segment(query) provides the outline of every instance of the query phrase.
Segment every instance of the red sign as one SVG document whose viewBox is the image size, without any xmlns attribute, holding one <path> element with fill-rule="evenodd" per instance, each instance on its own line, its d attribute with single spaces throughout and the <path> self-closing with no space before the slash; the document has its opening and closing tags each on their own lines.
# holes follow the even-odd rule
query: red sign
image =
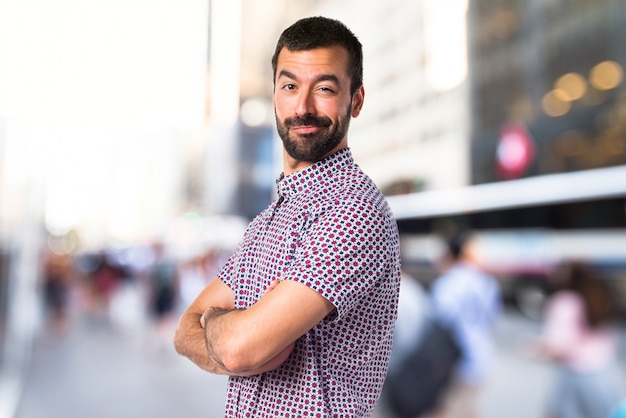
<svg viewBox="0 0 626 418">
<path fill-rule="evenodd" d="M 502 128 L 496 152 L 496 159 L 498 172 L 502 178 L 507 179 L 519 178 L 525 172 L 532 162 L 534 158 L 534 143 L 528 132 L 524 126 L 519 124 L 507 124 Z"/>
</svg>

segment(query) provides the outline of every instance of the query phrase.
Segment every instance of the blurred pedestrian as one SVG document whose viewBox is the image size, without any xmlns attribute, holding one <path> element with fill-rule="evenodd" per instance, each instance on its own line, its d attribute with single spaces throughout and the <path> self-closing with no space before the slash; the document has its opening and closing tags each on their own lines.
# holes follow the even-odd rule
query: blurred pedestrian
<svg viewBox="0 0 626 418">
<path fill-rule="evenodd" d="M 477 250 L 477 235 L 468 231 L 454 236 L 447 241 L 447 251 L 443 264 L 443 274 L 434 281 L 431 291 L 432 314 L 443 324 L 449 326 L 461 352 L 461 357 L 457 363 L 452 381 L 440 400 L 432 416 L 439 418 L 473 418 L 477 416 L 477 404 L 480 391 L 489 375 L 494 358 L 494 327 L 501 310 L 501 293 L 497 280 L 486 271 Z"/>
<path fill-rule="evenodd" d="M 429 299 L 423 285 L 413 276 L 403 270 L 401 276 L 398 306 L 398 317 L 395 324 L 393 343 L 387 378 L 392 379 L 404 365 L 407 358 L 415 347 L 419 346 L 423 331 L 424 324 L 429 315 Z M 398 415 L 395 399 L 399 394 L 391 393 L 395 386 L 390 386 L 387 379 L 381 394 L 381 400 L 377 408 L 377 418 L 394 418 Z"/>
<path fill-rule="evenodd" d="M 109 318 L 113 327 L 117 330 L 129 335 L 136 335 L 140 331 L 144 329 L 146 321 L 146 302 L 145 293 L 138 276 L 138 270 L 130 265 L 120 265 L 119 270 L 121 275 L 119 283 L 111 297 L 109 305 Z"/>
<path fill-rule="evenodd" d="M 225 415 L 230 416 L 275 417 L 281 416 L 370 417 L 377 402 L 387 371 L 396 317 L 400 275 L 400 253 L 397 226 L 383 195 L 352 159 L 347 136 L 350 119 L 360 114 L 364 98 L 362 79 L 362 46 L 352 32 L 342 22 L 322 17 L 300 19 L 281 34 L 272 59 L 274 74 L 274 106 L 278 132 L 283 144 L 283 172 L 277 180 L 278 198 L 252 221 L 235 253 L 181 318 L 175 338 L 176 349 L 206 371 L 229 375 Z"/>
<path fill-rule="evenodd" d="M 614 407 L 624 398 L 624 385 L 622 373 L 617 362 L 618 350 L 617 319 L 616 308 L 604 280 L 588 264 L 578 261 L 568 261 L 558 269 L 554 279 L 559 289 L 547 300 L 542 336 L 535 348 L 540 355 L 555 362 L 558 366 L 558 373 L 547 406 L 546 418 L 606 418 Z"/>
<path fill-rule="evenodd" d="M 395 326 L 393 345 L 391 358 L 389 366 L 389 371 L 401 365 L 402 359 L 410 349 L 412 347 L 418 344 L 423 330 L 424 323 L 429 315 L 429 298 L 422 284 L 413 276 L 402 270 L 398 309 L 398 317 Z"/>
<path fill-rule="evenodd" d="M 165 244 L 161 242 L 158 242 L 153 245 L 155 259 L 148 273 L 148 287 L 149 291 L 148 302 L 149 311 L 155 323 L 158 337 L 156 349 L 160 350 L 165 346 L 170 344 L 171 332 L 174 326 L 175 320 L 175 311 L 176 305 L 179 295 L 179 269 L 176 261 L 167 255 Z"/>
<path fill-rule="evenodd" d="M 112 259 L 104 248 L 97 255 L 97 267 L 90 274 L 93 302 L 92 310 L 97 318 L 104 318 L 108 321 L 110 317 L 110 307 L 111 301 L 121 282 L 123 277 L 122 271 L 119 267 Z"/>
<path fill-rule="evenodd" d="M 44 280 L 43 287 L 44 301 L 46 313 L 46 318 L 54 331 L 63 334 L 67 331 L 69 323 L 69 315 L 71 268 L 71 259 L 69 254 L 60 254 L 47 249 L 43 258 L 43 274 Z"/>
</svg>

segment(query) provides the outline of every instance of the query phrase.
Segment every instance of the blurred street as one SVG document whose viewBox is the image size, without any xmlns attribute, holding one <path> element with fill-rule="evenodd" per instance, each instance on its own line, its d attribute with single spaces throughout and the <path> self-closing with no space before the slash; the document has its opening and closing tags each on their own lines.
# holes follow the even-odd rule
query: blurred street
<svg viewBox="0 0 626 418">
<path fill-rule="evenodd" d="M 103 323 L 85 320 L 75 324 L 66 336 L 43 335 L 37 340 L 16 418 L 65 418 L 156 417 L 160 418 L 191 417 L 221 417 L 226 379 L 201 372 L 187 360 L 177 356 L 169 344 L 158 344 L 155 336 L 148 332 L 143 335 L 130 335 L 115 331 Z M 549 386 L 552 369 L 547 365 L 525 357 L 521 352 L 524 339 L 537 331 L 538 323 L 526 319 L 515 313 L 507 313 L 498 326 L 498 360 L 493 376 L 485 390 L 481 410 L 481 418 L 540 418 L 542 406 Z"/>
<path fill-rule="evenodd" d="M 85 417 L 100 418 L 123 417 L 210 417 L 219 416 L 223 407 L 226 378 L 202 372 L 186 359 L 176 355 L 171 343 L 165 344 L 149 331 L 142 335 L 130 335 L 114 330 L 102 323 L 84 321 L 75 325 L 67 336 L 43 335 L 36 341 L 30 368 L 27 374 L 22 398 L 15 418 L 74 418 Z"/>
</svg>

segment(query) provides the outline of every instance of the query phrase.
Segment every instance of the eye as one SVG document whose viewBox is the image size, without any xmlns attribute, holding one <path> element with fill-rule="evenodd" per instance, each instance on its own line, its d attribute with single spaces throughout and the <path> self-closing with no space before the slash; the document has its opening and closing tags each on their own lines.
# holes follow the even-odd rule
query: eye
<svg viewBox="0 0 626 418">
<path fill-rule="evenodd" d="M 295 84 L 289 83 L 288 83 L 282 86 L 283 91 L 284 90 L 294 90 L 296 88 Z"/>
<path fill-rule="evenodd" d="M 322 86 L 317 89 L 323 92 L 329 92 L 331 93 L 335 91 L 331 88 L 327 86 Z"/>
</svg>

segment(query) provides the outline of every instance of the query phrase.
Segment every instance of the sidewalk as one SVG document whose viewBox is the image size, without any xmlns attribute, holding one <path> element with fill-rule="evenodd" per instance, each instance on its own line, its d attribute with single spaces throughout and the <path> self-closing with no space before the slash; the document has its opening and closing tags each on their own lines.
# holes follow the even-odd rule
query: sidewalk
<svg viewBox="0 0 626 418">
<path fill-rule="evenodd" d="M 132 335 L 113 330 L 103 322 L 83 320 L 75 325 L 67 336 L 43 335 L 36 339 L 32 356 L 25 378 L 21 399 L 15 418 L 203 418 L 222 417 L 224 405 L 226 378 L 203 372 L 186 359 L 176 355 L 170 340 L 164 341 L 159 351 L 153 329 L 147 326 L 142 335 Z M 497 333 L 498 360 L 493 374 L 484 391 L 480 408 L 481 418 L 536 418 L 541 417 L 553 371 L 549 364 L 524 357 L 520 353 L 520 345 L 525 336 L 537 332 L 539 324 L 516 315 L 506 315 Z M 626 331 L 623 335 L 626 349 Z"/>
<path fill-rule="evenodd" d="M 32 358 L 26 375 L 22 396 L 15 418 L 141 418 L 146 417 L 165 418 L 222 416 L 226 378 L 203 372 L 186 359 L 177 355 L 170 343 L 164 343 L 159 349 L 156 345 L 156 335 L 146 332 L 139 336 L 130 336 L 114 330 L 104 323 L 81 321 L 66 336 L 50 335 L 40 336 L 35 342 Z"/>
</svg>

